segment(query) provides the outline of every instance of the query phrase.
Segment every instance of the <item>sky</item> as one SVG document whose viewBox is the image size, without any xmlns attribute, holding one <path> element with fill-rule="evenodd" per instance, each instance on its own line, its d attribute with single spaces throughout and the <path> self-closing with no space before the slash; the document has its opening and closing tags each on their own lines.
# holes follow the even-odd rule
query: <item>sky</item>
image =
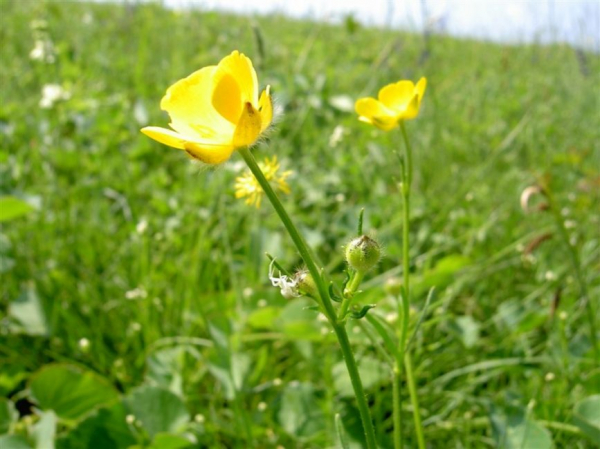
<svg viewBox="0 0 600 449">
<path fill-rule="evenodd" d="M 350 14 L 363 24 L 394 27 L 416 31 L 422 30 L 425 26 L 432 31 L 510 43 L 562 41 L 600 53 L 600 0 L 389 0 L 199 0 L 162 0 L 165 5 L 176 8 L 196 7 L 206 10 L 222 10 L 243 13 L 257 13 L 264 14 L 272 12 L 283 13 L 287 16 L 335 22 Z"/>
</svg>

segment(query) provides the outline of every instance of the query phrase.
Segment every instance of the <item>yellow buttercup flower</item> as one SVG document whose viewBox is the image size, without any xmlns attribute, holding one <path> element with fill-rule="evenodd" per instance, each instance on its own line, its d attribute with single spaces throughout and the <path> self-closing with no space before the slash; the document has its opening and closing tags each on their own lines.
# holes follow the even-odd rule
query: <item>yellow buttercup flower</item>
<svg viewBox="0 0 600 449">
<path fill-rule="evenodd" d="M 416 85 L 412 81 L 404 80 L 387 85 L 380 90 L 378 94 L 378 99 L 370 97 L 358 99 L 355 104 L 355 109 L 359 116 L 360 121 L 371 124 L 383 130 L 387 131 L 397 127 L 400 121 L 412 119 L 418 115 L 422 98 L 425 92 L 427 81 L 423 76 Z"/>
<path fill-rule="evenodd" d="M 235 149 L 252 145 L 271 123 L 273 112 L 269 86 L 259 96 L 257 76 L 250 59 L 236 50 L 220 61 L 218 65 L 205 67 L 170 86 L 161 101 L 161 108 L 169 114 L 171 121 L 170 125 L 173 130 L 153 126 L 142 128 L 142 132 L 158 142 L 185 151 L 191 156 L 208 164 L 218 164 L 228 160 Z"/>
<path fill-rule="evenodd" d="M 244 203 L 260 207 L 262 197 L 264 191 L 252 173 L 248 170 L 240 176 L 236 178 L 235 189 L 235 198 L 242 198 L 247 197 Z M 293 172 L 288 170 L 278 174 L 280 166 L 275 155 L 272 159 L 266 158 L 258 164 L 268 182 L 275 182 L 275 188 L 285 194 L 290 194 L 290 188 L 286 180 Z"/>
</svg>

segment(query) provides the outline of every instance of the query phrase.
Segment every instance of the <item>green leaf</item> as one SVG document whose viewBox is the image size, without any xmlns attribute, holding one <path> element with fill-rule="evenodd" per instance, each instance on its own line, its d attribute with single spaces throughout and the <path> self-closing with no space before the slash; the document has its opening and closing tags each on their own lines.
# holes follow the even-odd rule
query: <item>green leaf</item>
<svg viewBox="0 0 600 449">
<path fill-rule="evenodd" d="M 545 428 L 533 419 L 529 417 L 521 410 L 511 408 L 503 410 L 493 407 L 490 418 L 492 424 L 494 436 L 498 447 L 505 449 L 549 449 L 554 448 L 550 432 Z"/>
<path fill-rule="evenodd" d="M 151 438 L 162 432 L 177 432 L 182 430 L 189 421 L 189 415 L 184 403 L 181 398 L 169 391 L 159 387 L 149 386 L 142 386 L 133 390 L 124 400 L 125 407 L 128 413 L 133 415 L 138 420 Z"/>
<path fill-rule="evenodd" d="M 166 433 L 158 433 L 155 437 L 149 449 L 181 449 L 188 448 L 192 447 L 193 443 L 183 436 Z"/>
<path fill-rule="evenodd" d="M 219 382 L 222 386 L 225 392 L 225 396 L 230 400 L 234 399 L 236 391 L 243 389 L 244 381 L 251 367 L 252 362 L 249 355 L 245 353 L 235 353 L 230 355 L 226 354 L 220 354 L 213 358 L 207 365 L 210 372 Z"/>
<path fill-rule="evenodd" d="M 17 198 L 13 196 L 2 196 L 0 199 L 0 222 L 4 222 L 12 220 L 20 217 L 25 215 L 35 208 L 27 202 L 21 199 Z"/>
<path fill-rule="evenodd" d="M 314 387 L 310 384 L 305 383 L 291 382 L 284 390 L 282 394 L 277 413 L 277 419 L 280 424 L 288 433 L 297 437 L 309 437 L 323 430 L 324 428 L 324 417 L 316 397 Z"/>
<path fill-rule="evenodd" d="M 463 344 L 466 348 L 471 348 L 476 345 L 479 339 L 479 335 L 480 325 L 473 317 L 469 316 L 460 316 L 451 321 L 451 328 L 457 333 L 461 340 Z"/>
<path fill-rule="evenodd" d="M 9 310 L 8 315 L 16 321 L 14 328 L 15 331 L 24 333 L 30 335 L 38 335 L 45 336 L 49 335 L 49 331 L 48 320 L 45 311 L 33 285 L 29 284 L 22 289 L 18 298 L 9 305 Z"/>
<path fill-rule="evenodd" d="M 256 309 L 248 316 L 247 322 L 252 328 L 257 329 L 269 330 L 273 329 L 274 322 L 279 315 L 281 309 L 278 307 L 269 306 Z"/>
<path fill-rule="evenodd" d="M 575 424 L 580 428 L 582 432 L 592 440 L 596 442 L 600 441 L 600 395 L 593 395 L 578 402 L 574 407 L 573 420 Z"/>
<path fill-rule="evenodd" d="M 55 364 L 45 366 L 32 376 L 30 383 L 31 396 L 42 410 L 53 410 L 61 419 L 70 420 L 80 419 L 97 408 L 115 401 L 118 397 L 117 391 L 106 379 L 91 371 L 84 371 L 72 365 Z"/>
<path fill-rule="evenodd" d="M 358 368 L 365 390 L 390 379 L 391 375 L 390 369 L 388 365 L 372 357 L 366 356 L 358 360 L 359 365 Z M 341 395 L 346 397 L 350 397 L 354 396 L 354 391 L 352 387 L 351 381 L 346 368 L 345 362 L 341 361 L 333 366 L 332 371 L 333 371 L 334 385 L 337 392 Z"/>
<path fill-rule="evenodd" d="M 13 403 L 9 400 L 5 398 L 0 398 L 0 434 L 8 433 L 11 424 L 18 420 L 18 413 Z"/>
<path fill-rule="evenodd" d="M 32 447 L 25 438 L 19 435 L 0 435 L 0 448 L 5 449 L 33 449 Z"/>
<path fill-rule="evenodd" d="M 126 413 L 125 408 L 122 402 L 118 402 L 107 408 L 101 408 L 97 410 L 85 419 L 76 427 L 67 434 L 57 440 L 56 445 L 57 449 L 83 449 L 96 448 L 127 449 L 137 441 L 126 422 Z"/>
</svg>

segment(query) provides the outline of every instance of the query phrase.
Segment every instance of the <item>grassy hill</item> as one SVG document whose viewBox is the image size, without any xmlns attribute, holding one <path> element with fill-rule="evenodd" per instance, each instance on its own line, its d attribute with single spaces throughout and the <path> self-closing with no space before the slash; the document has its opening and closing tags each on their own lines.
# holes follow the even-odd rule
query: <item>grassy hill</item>
<svg viewBox="0 0 600 449">
<path fill-rule="evenodd" d="M 429 83 L 419 118 L 406 124 L 414 146 L 415 169 L 411 255 L 415 314 L 422 311 L 428 288 L 436 285 L 436 295 L 414 340 L 413 353 L 426 438 L 431 447 L 550 447 L 592 447 L 594 424 L 581 425 L 577 403 L 600 392 L 600 371 L 592 353 L 590 322 L 600 328 L 598 316 L 590 317 L 581 288 L 600 310 L 600 57 L 561 45 L 507 45 L 362 27 L 351 19 L 338 26 L 273 16 L 251 18 L 210 12 L 167 10 L 156 4 L 128 5 L 2 0 L 0 19 L 0 196 L 4 197 L 1 232 L 0 367 L 0 429 L 33 441 L 53 426 L 51 408 L 57 413 L 56 447 L 86 447 L 101 434 L 106 447 L 170 447 L 155 434 L 167 430 L 172 441 L 196 441 L 192 447 L 332 448 L 337 440 L 333 416 L 338 412 L 351 440 L 360 445 L 360 423 L 335 339 L 303 298 L 286 300 L 269 284 L 267 251 L 291 270 L 301 262 L 268 202 L 256 210 L 234 197 L 234 181 L 243 167 L 238 156 L 214 170 L 189 161 L 184 154 L 153 142 L 138 131 L 145 125 L 166 126 L 168 119 L 158 104 L 170 84 L 238 49 L 253 59 L 261 85 L 271 85 L 279 113 L 276 125 L 254 151 L 257 158 L 276 155 L 283 168 L 294 172 L 284 201 L 333 280 L 343 279 L 343 247 L 354 234 L 359 210 L 365 207 L 365 230 L 385 247 L 384 258 L 367 280 L 361 302 L 378 304 L 373 313 L 393 321 L 394 305 L 383 285 L 401 273 L 401 198 L 397 189 L 400 167 L 394 151 L 402 146 L 400 132 L 383 133 L 357 121 L 352 104 L 360 96 L 372 96 L 386 83 L 426 76 Z M 362 320 L 349 324 L 382 448 L 391 446 L 391 391 L 389 371 Z M 546 210 L 525 214 L 518 201 L 524 188 L 543 182 L 554 195 L 556 216 Z M 42 396 L 69 376 L 90 375 L 82 394 L 72 385 L 44 400 Z M 74 416 L 72 403 L 82 404 L 89 391 L 107 391 Z M 153 399 L 164 405 L 165 415 L 140 418 Z M 409 408 L 403 417 L 409 444 L 414 444 Z M 12 416 L 13 403 L 21 416 L 3 420 L 2 409 Z"/>
</svg>

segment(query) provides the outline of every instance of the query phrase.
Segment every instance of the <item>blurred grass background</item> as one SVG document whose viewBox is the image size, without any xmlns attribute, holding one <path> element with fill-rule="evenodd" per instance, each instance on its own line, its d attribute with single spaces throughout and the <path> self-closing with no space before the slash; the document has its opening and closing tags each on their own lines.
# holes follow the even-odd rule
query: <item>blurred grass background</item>
<svg viewBox="0 0 600 449">
<path fill-rule="evenodd" d="M 285 300 L 268 283 L 266 251 L 291 270 L 301 263 L 268 203 L 256 210 L 233 198 L 233 181 L 243 167 L 238 157 L 213 170 L 187 161 L 186 155 L 155 143 L 138 132 L 141 127 L 168 123 L 158 104 L 168 85 L 238 49 L 253 59 L 262 86 L 270 84 L 281 114 L 267 139 L 253 150 L 258 159 L 276 154 L 284 168 L 295 171 L 285 203 L 332 276 L 340 280 L 344 264 L 341 247 L 354 235 L 359 210 L 365 208 L 365 230 L 383 244 L 386 253 L 359 300 L 379 304 L 373 313 L 392 321 L 393 302 L 383 290 L 386 280 L 401 273 L 399 166 L 394 151 L 401 146 L 400 132 L 382 133 L 356 121 L 352 102 L 398 79 L 429 78 L 421 116 L 407 125 L 415 155 L 412 251 L 416 312 L 422 309 L 428 287 L 435 285 L 438 291 L 414 343 L 415 361 L 427 439 L 432 447 L 502 447 L 514 416 L 533 424 L 558 447 L 593 447 L 573 419 L 574 404 L 600 391 L 600 370 L 593 360 L 588 323 L 568 246 L 549 212 L 525 214 L 518 203 L 523 189 L 544 179 L 554 194 L 572 246 L 578 253 L 589 297 L 597 304 L 600 293 L 600 78 L 600 56 L 559 44 L 512 46 L 362 27 L 350 17 L 342 26 L 269 16 L 252 18 L 211 12 L 167 10 L 157 4 L 107 4 L 3 0 L 0 6 L 0 195 L 17 197 L 33 207 L 26 215 L 1 223 L 0 392 L 28 415 L 27 392 L 32 373 L 53 362 L 69 363 L 98 373 L 125 394 L 141 384 L 159 385 L 179 395 L 196 421 L 189 429 L 200 447 L 329 447 L 335 439 L 332 415 L 339 412 L 352 440 L 360 442 L 360 426 L 335 342 L 304 299 Z M 353 333 L 382 447 L 391 446 L 391 388 L 385 363 L 363 331 Z M 59 85 L 64 98 L 40 105 L 46 85 Z M 240 409 L 252 424 L 253 444 L 240 431 Z M 43 41 L 44 58 L 36 58 L 31 51 Z M 57 435 L 67 435 L 73 425 L 63 425 Z M 407 408 L 405 423 L 410 442 L 410 414 Z"/>
</svg>

